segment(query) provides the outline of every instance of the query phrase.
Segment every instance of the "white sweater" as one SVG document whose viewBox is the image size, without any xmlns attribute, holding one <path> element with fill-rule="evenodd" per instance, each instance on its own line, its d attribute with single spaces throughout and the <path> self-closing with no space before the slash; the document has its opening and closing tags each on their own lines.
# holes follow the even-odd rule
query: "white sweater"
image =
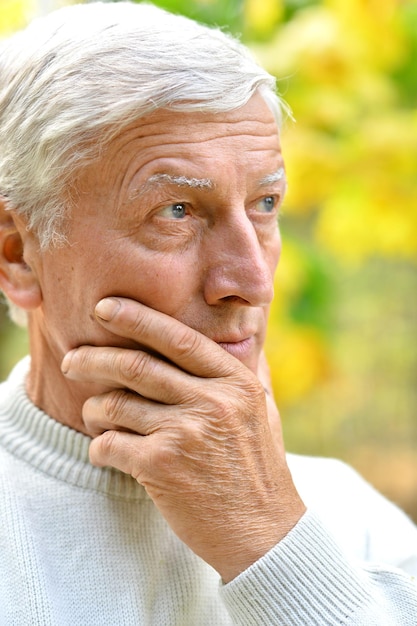
<svg viewBox="0 0 417 626">
<path fill-rule="evenodd" d="M 223 586 L 216 572 L 176 538 L 143 489 L 132 478 L 112 469 L 92 467 L 88 460 L 89 438 L 52 420 L 29 401 L 23 387 L 27 361 L 19 366 L 0 388 L 0 626 L 144 626 L 303 625 L 396 626 L 417 624 L 417 585 L 412 575 L 417 575 L 417 529 L 404 514 L 378 494 L 351 469 L 338 461 L 288 456 L 296 485 L 310 510 L 282 542 L 232 582 Z"/>
</svg>

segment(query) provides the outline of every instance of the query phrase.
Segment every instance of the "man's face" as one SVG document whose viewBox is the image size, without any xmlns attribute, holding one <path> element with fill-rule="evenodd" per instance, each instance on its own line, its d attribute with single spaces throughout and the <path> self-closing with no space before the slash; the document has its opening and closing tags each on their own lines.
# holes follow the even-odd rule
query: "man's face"
<svg viewBox="0 0 417 626">
<path fill-rule="evenodd" d="M 129 297 L 172 316 L 213 339 L 255 372 L 265 336 L 268 311 L 273 294 L 273 276 L 280 253 L 280 238 L 276 217 L 286 188 L 277 127 L 271 112 L 258 94 L 243 108 L 227 114 L 188 113 L 160 110 L 133 124 L 115 139 L 99 161 L 86 169 L 76 183 L 76 207 L 71 216 L 68 247 L 50 251 L 31 261 L 42 290 L 42 306 L 33 313 L 33 325 L 58 362 L 67 350 L 81 344 L 129 346 L 128 342 L 107 332 L 94 319 L 94 307 L 102 297 L 114 295 Z"/>
</svg>

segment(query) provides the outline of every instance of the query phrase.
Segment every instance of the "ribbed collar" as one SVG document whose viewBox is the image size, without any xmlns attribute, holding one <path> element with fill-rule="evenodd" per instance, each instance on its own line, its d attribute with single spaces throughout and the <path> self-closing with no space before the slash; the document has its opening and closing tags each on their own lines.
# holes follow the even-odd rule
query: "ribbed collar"
<svg viewBox="0 0 417 626">
<path fill-rule="evenodd" d="M 139 500 L 147 497 L 145 490 L 131 477 L 113 468 L 98 468 L 91 465 L 88 454 L 90 438 L 83 434 L 59 423 L 35 406 L 28 397 L 25 388 L 25 382 L 30 363 L 28 356 L 15 367 L 7 381 L 0 385 L 0 444 L 16 457 L 28 463 L 33 467 L 57 479 L 81 488 L 101 492 L 110 496 L 127 500 Z"/>
</svg>

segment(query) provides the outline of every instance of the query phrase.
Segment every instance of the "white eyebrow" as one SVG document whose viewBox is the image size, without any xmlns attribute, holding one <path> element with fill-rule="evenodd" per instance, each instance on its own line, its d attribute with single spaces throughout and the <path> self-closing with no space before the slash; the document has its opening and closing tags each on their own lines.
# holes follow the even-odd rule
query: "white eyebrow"
<svg viewBox="0 0 417 626">
<path fill-rule="evenodd" d="M 173 175 L 165 173 L 158 173 L 149 177 L 140 189 L 135 189 L 129 199 L 132 200 L 136 199 L 145 193 L 148 189 L 154 185 L 164 184 L 171 184 L 180 187 L 185 187 L 205 190 L 214 188 L 215 186 L 214 182 L 210 179 L 206 178 L 201 179 L 192 177 L 191 178 L 181 175 Z M 285 175 L 285 171 L 283 167 L 280 167 L 275 173 L 267 175 L 259 181 L 259 186 L 265 186 L 280 181 Z"/>
<path fill-rule="evenodd" d="M 188 177 L 180 175 L 173 175 L 165 173 L 158 173 L 149 177 L 140 188 L 136 189 L 130 194 L 129 199 L 131 201 L 137 200 L 139 198 L 153 187 L 165 184 L 171 184 L 179 187 L 183 187 L 206 190 L 207 189 L 214 189 L 214 182 L 206 178 L 201 179 Z"/>
<path fill-rule="evenodd" d="M 155 183 L 167 183 L 176 185 L 180 187 L 187 187 L 203 189 L 211 189 L 214 187 L 214 183 L 210 179 L 204 178 L 205 179 L 190 178 L 183 176 L 175 176 L 164 173 L 160 173 L 152 176 L 146 181 L 145 185 Z M 280 167 L 275 173 L 267 175 L 259 181 L 260 186 L 271 184 L 277 182 L 283 178 L 285 174 L 284 168 Z"/>
<path fill-rule="evenodd" d="M 214 186 L 213 181 L 207 178 L 200 179 L 196 178 L 189 178 L 185 176 L 180 176 L 172 175 L 164 173 L 160 173 L 153 175 L 146 181 L 145 186 L 148 184 L 159 183 L 166 183 L 175 185 L 181 187 L 187 187 L 201 189 L 212 189 Z"/>
<path fill-rule="evenodd" d="M 275 173 L 267 175 L 259 181 L 259 186 L 264 186 L 275 183 L 283 179 L 285 175 L 285 171 L 283 167 L 280 167 Z"/>
</svg>

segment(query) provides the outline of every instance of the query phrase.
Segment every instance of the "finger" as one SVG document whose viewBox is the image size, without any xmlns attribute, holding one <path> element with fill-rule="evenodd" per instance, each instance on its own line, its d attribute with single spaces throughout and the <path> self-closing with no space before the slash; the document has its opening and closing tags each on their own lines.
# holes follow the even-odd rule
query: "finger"
<svg viewBox="0 0 417 626">
<path fill-rule="evenodd" d="M 67 354 L 62 364 L 62 370 L 68 379 L 86 382 L 94 382 L 112 388 L 117 387 L 131 390 L 147 399 L 165 403 L 170 405 L 192 401 L 201 390 L 204 379 L 197 379 L 171 364 L 143 351 L 111 347 L 81 346 Z"/>
<path fill-rule="evenodd" d="M 126 338 L 129 338 L 155 351 L 186 371 L 200 377 L 216 377 L 227 376 L 233 373 L 239 365 L 239 361 L 229 354 L 209 338 L 172 317 L 129 299 L 112 297 L 102 300 L 97 304 L 96 311 L 97 320 L 112 332 Z"/>
<path fill-rule="evenodd" d="M 148 437 L 128 432 L 113 430 L 108 430 L 92 440 L 89 449 L 90 460 L 93 465 L 101 467 L 107 466 L 116 468 L 123 472 L 132 476 L 135 480 L 146 488 L 153 484 L 153 494 L 149 494 L 154 498 L 167 484 L 172 488 L 175 482 L 175 476 L 183 476 L 177 485 L 174 496 L 176 498 L 178 488 L 183 487 L 183 480 L 188 486 L 189 480 L 182 471 L 174 467 L 173 463 L 183 456 L 178 454 L 178 447 L 175 441 L 165 440 L 157 434 Z"/>
<path fill-rule="evenodd" d="M 114 467 L 136 478 L 135 474 L 137 473 L 136 466 L 138 462 L 138 454 L 140 450 L 142 438 L 135 434 L 113 430 L 108 430 L 101 435 L 95 438 L 90 444 L 89 453 L 91 463 L 99 467 L 109 466 Z"/>
<path fill-rule="evenodd" d="M 82 411 L 83 420 L 91 436 L 96 437 L 108 430 L 116 430 L 129 432 L 145 436 L 150 435 L 162 429 L 167 430 L 173 426 L 173 411 L 172 407 L 155 403 L 135 394 L 119 389 L 96 396 L 92 396 L 84 403 Z"/>
<path fill-rule="evenodd" d="M 125 473 L 130 475 L 147 489 L 152 485 L 153 487 L 151 497 L 155 498 L 164 488 L 165 483 L 171 484 L 172 461 L 177 455 L 169 444 L 163 445 L 157 435 L 153 437 L 143 437 L 128 432 L 109 430 L 92 440 L 89 449 L 89 456 L 92 464 L 99 467 L 114 467 Z M 157 473 L 158 477 L 154 478 Z"/>
</svg>

